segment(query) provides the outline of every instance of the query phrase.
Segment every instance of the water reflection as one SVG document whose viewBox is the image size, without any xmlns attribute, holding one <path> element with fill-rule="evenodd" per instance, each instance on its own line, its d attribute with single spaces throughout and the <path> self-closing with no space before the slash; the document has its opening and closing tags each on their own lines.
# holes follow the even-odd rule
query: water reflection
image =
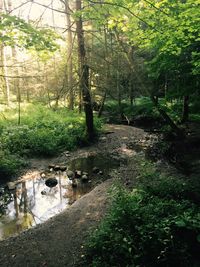
<svg viewBox="0 0 200 267">
<path fill-rule="evenodd" d="M 18 233 L 45 221 L 51 217 L 65 209 L 69 205 L 70 205 L 74 202 L 84 194 L 90 191 L 90 184 L 82 184 L 79 181 L 77 188 L 72 188 L 71 181 L 66 177 L 66 173 L 55 174 L 55 178 L 59 181 L 56 187 L 50 188 L 45 185 L 45 179 L 37 175 L 27 180 L 22 181 L 16 184 L 16 189 L 9 191 L 10 198 L 7 204 L 4 208 L 4 212 L 0 213 L 0 240 L 4 239 L 10 236 Z"/>
<path fill-rule="evenodd" d="M 0 240 L 5 239 L 10 236 L 18 233 L 45 221 L 56 214 L 57 214 L 73 203 L 83 195 L 89 192 L 95 184 L 95 181 L 102 181 L 109 178 L 109 170 L 119 166 L 120 165 L 120 161 L 108 155 L 93 155 L 91 156 L 71 160 L 67 165 L 68 169 L 74 172 L 77 170 L 82 172 L 87 172 L 89 178 L 87 183 L 81 182 L 80 178 L 75 181 L 76 187 L 72 187 L 72 181 L 68 179 L 66 172 L 50 172 L 50 170 L 40 175 L 39 172 L 35 172 L 27 173 L 13 188 L 13 182 L 9 189 L 14 188 L 16 189 L 11 190 L 0 188 Z M 45 181 L 49 178 L 56 178 L 58 182 L 55 187 L 50 188 L 45 185 Z M 102 171 L 97 174 L 94 170 L 95 167 Z M 91 185 L 90 181 L 92 181 L 92 186 Z"/>
</svg>

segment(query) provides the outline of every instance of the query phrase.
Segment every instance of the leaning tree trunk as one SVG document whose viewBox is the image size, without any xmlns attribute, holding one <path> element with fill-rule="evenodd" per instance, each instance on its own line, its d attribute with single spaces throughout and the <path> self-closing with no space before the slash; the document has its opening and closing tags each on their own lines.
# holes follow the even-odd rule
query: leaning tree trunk
<svg viewBox="0 0 200 267">
<path fill-rule="evenodd" d="M 77 19 L 76 24 L 77 42 L 78 46 L 78 50 L 79 70 L 80 79 L 79 84 L 81 93 L 82 93 L 84 108 L 86 120 L 86 130 L 88 139 L 91 141 L 94 139 L 93 115 L 91 99 L 89 88 L 89 68 L 87 64 L 86 63 L 86 56 L 84 38 L 83 25 L 81 16 Z M 81 11 L 81 0 L 76 0 L 76 11 Z"/>
<path fill-rule="evenodd" d="M 151 96 L 151 99 L 154 105 L 157 109 L 160 114 L 166 122 L 171 128 L 176 135 L 181 138 L 185 137 L 183 132 L 174 122 L 168 115 L 159 105 L 158 100 L 153 96 Z"/>
</svg>

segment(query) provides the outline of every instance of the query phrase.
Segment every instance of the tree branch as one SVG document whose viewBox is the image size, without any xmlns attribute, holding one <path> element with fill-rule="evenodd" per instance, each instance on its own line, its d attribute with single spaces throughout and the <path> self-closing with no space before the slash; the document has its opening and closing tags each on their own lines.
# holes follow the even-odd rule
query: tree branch
<svg viewBox="0 0 200 267">
<path fill-rule="evenodd" d="M 120 4 L 107 2 L 103 2 L 88 0 L 90 3 L 102 5 L 102 4 L 107 5 L 118 7 L 126 10 L 134 17 L 146 24 L 147 26 L 162 34 L 164 33 L 154 27 L 144 20 L 134 13 L 127 7 Z"/>
</svg>

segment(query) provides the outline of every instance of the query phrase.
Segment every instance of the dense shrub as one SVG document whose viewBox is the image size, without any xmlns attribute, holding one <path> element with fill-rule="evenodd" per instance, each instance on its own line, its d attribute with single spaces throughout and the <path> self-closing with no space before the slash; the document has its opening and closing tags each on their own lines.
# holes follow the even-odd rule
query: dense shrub
<svg viewBox="0 0 200 267">
<path fill-rule="evenodd" d="M 147 116 L 157 118 L 159 115 L 157 111 L 154 107 L 152 102 L 151 101 L 148 97 L 142 97 L 136 99 L 132 107 L 129 102 L 125 101 L 122 102 L 121 107 L 121 111 L 122 113 L 130 118 L 131 118 L 142 115 L 143 116 Z M 105 104 L 105 108 L 104 108 L 111 116 L 115 116 L 119 115 L 119 109 L 118 102 L 116 101 L 107 101 Z"/>
<path fill-rule="evenodd" d="M 121 107 L 121 111 L 119 108 L 118 101 L 113 101 L 110 100 L 105 103 L 105 107 L 104 108 L 109 114 L 111 118 L 116 118 L 117 116 L 119 117 L 120 112 L 121 112 L 129 118 L 136 118 L 139 116 L 148 117 L 153 119 L 156 120 L 161 117 L 159 113 L 153 104 L 149 97 L 140 97 L 135 99 L 133 106 L 131 106 L 129 102 L 124 100 L 122 102 Z M 173 121 L 177 123 L 181 121 L 182 115 L 183 104 L 181 99 L 169 100 L 168 100 L 164 98 L 159 98 L 159 104 L 162 108 L 170 117 Z M 190 104 L 189 107 L 190 114 L 189 115 L 190 120 L 195 121 L 200 121 L 199 110 L 199 103 L 198 99 L 193 99 Z M 162 131 L 165 131 L 164 127 Z"/>
<path fill-rule="evenodd" d="M 23 156 L 33 156 L 37 155 L 44 156 L 52 156 L 64 150 L 71 150 L 87 142 L 85 132 L 85 121 L 84 116 L 75 112 L 71 112 L 66 109 L 61 109 L 57 111 L 54 111 L 39 105 L 29 105 L 22 108 L 21 124 L 17 126 L 16 110 L 10 110 L 4 114 L 4 118 L 0 122 L 0 140 L 2 153 L 7 155 L 6 159 L 11 159 L 12 164 L 7 164 L 5 160 L 0 161 L 0 172 L 5 173 L 6 169 L 7 174 L 11 174 L 18 169 L 19 165 L 13 162 L 14 158 L 18 158 L 18 155 Z M 101 126 L 101 121 L 95 117 L 94 123 L 97 133 Z M 10 165 L 10 172 L 9 170 Z"/>
<path fill-rule="evenodd" d="M 23 160 L 18 156 L 18 157 L 15 155 L 11 155 L 9 151 L 5 150 L 0 150 L 0 179 L 3 180 L 7 178 L 9 176 L 16 174 L 22 166 L 25 166 L 25 161 Z"/>
<path fill-rule="evenodd" d="M 186 200 L 197 204 L 200 203 L 200 182 L 198 178 L 194 178 L 190 179 L 180 175 L 180 174 L 176 176 L 163 173 L 157 170 L 157 168 L 150 162 L 143 160 L 143 162 L 137 162 L 138 166 L 137 165 L 138 171 L 137 181 L 136 183 L 138 188 L 145 191 L 154 196 L 161 198 L 161 199 Z"/>
<path fill-rule="evenodd" d="M 114 203 L 108 215 L 103 222 L 90 238 L 87 245 L 87 260 L 88 266 L 98 267 L 99 266 L 121 266 L 154 267 L 159 266 L 166 267 L 171 266 L 190 267 L 194 266 L 199 259 L 198 252 L 200 248 L 199 240 L 200 226 L 200 210 L 194 205 L 187 201 L 182 201 L 178 202 L 174 200 L 163 199 L 149 194 L 144 191 L 135 191 L 131 193 L 122 190 L 118 190 Z"/>
<path fill-rule="evenodd" d="M 74 148 L 82 142 L 86 142 L 85 133 L 85 120 L 83 116 L 79 114 L 70 112 L 66 110 L 53 111 L 43 107 L 37 106 L 34 110 L 31 105 L 22 117 L 21 120 L 22 122 L 20 126 L 17 126 L 13 123 L 9 122 L 4 126 L 0 136 L 3 148 L 8 150 L 13 153 L 36 155 L 53 155 L 64 149 L 70 150 Z M 95 118 L 95 124 L 97 131 L 101 126 L 101 122 Z"/>
<path fill-rule="evenodd" d="M 98 267 L 102 266 L 107 267 L 169 267 L 173 266 L 182 267 L 196 267 L 200 266 L 200 257 L 199 253 L 200 245 L 200 210 L 199 206 L 200 196 L 200 184 L 198 179 L 192 181 L 182 177 L 176 177 L 165 174 L 161 174 L 153 164 L 139 157 L 136 166 L 136 173 L 138 173 L 136 187 L 132 192 L 116 187 L 113 191 L 113 204 L 107 215 L 103 220 L 99 227 L 92 233 L 87 242 L 86 247 L 86 260 L 85 265 L 93 267 Z"/>
</svg>

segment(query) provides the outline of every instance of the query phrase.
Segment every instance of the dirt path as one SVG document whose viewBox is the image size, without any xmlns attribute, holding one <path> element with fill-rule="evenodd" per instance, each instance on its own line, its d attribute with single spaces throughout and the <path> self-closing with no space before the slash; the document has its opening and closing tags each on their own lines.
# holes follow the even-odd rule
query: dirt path
<svg viewBox="0 0 200 267">
<path fill-rule="evenodd" d="M 104 215 L 109 205 L 109 199 L 108 190 L 114 181 L 114 177 L 99 185 L 89 193 L 84 196 L 76 202 L 69 208 L 62 213 L 49 220 L 45 223 L 27 231 L 19 235 L 0 242 L 0 266 L 5 267 L 19 267 L 44 266 L 53 267 L 76 266 L 77 260 L 81 259 L 82 251 L 81 247 L 91 228 L 97 226 L 100 220 Z M 119 125 L 109 125 L 105 132 L 97 143 L 92 146 L 78 150 L 70 154 L 70 156 L 63 155 L 56 159 L 51 159 L 52 162 L 61 162 L 93 153 L 109 153 L 116 157 L 125 158 L 131 158 L 137 153 L 133 145 L 138 140 L 144 138 L 145 134 L 143 130 L 127 126 Z M 34 160 L 32 163 L 32 168 L 45 168 L 49 164 L 49 160 Z M 129 175 L 134 175 L 131 170 Z M 126 177 L 128 175 L 126 171 Z"/>
</svg>

